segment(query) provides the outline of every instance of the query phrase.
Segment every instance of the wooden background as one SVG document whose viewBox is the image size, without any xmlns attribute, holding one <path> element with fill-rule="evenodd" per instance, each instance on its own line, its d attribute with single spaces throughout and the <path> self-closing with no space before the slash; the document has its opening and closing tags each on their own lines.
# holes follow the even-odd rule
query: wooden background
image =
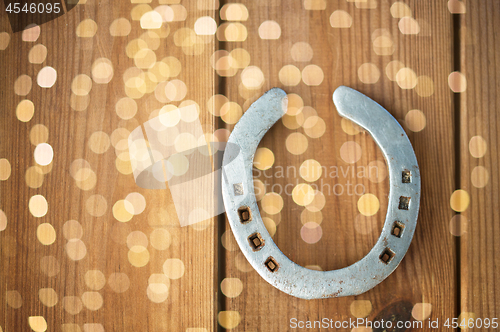
<svg viewBox="0 0 500 332">
<path fill-rule="evenodd" d="M 498 1 L 417 1 L 367 0 L 241 1 L 238 6 L 226 1 L 199 0 L 103 1 L 86 0 L 60 18 L 26 32 L 12 33 L 3 8 L 0 21 L 1 105 L 0 138 L 0 328 L 4 331 L 212 331 L 230 329 L 237 331 L 286 331 L 292 318 L 303 321 L 327 318 L 339 321 L 360 318 L 423 322 L 426 331 L 429 320 L 459 318 L 500 318 L 500 239 L 498 149 L 500 71 L 499 10 Z M 388 179 L 384 177 L 384 158 L 369 135 L 341 121 L 332 102 L 332 92 L 340 85 L 350 86 L 377 101 L 401 123 L 413 145 L 421 169 L 422 197 L 417 229 L 411 247 L 397 270 L 379 285 L 361 296 L 309 301 L 292 298 L 269 285 L 244 261 L 224 215 L 187 227 L 180 227 L 170 191 L 141 189 L 135 183 L 124 139 L 128 133 L 156 115 L 165 104 L 181 106 L 194 102 L 199 105 L 199 120 L 208 139 L 223 139 L 250 104 L 271 87 L 280 87 L 301 103 L 289 113 L 299 115 L 277 123 L 261 141 L 260 167 L 271 167 L 265 172 L 256 172 L 255 180 L 267 186 L 258 203 L 277 244 L 287 256 L 302 266 L 326 270 L 342 268 L 362 258 L 376 242 L 387 210 Z M 304 161 L 311 159 L 325 167 L 338 167 L 338 176 L 324 173 L 311 184 L 344 187 L 343 193 L 324 193 L 325 205 L 312 214 L 295 196 L 279 191 L 289 184 L 307 183 L 298 172 Z M 139 49 L 148 49 L 170 69 L 161 79 L 151 80 L 145 59 L 133 59 Z M 155 8 L 166 15 L 161 29 L 148 29 L 141 16 Z M 134 215 L 122 208 L 129 193 L 140 193 L 147 205 Z M 55 152 L 49 166 L 37 165 L 35 146 L 47 142 Z M 103 80 L 93 68 L 102 57 L 113 67 L 113 77 Z M 41 87 L 38 81 L 47 66 L 53 68 L 58 76 L 52 87 Z M 199 35 L 195 23 L 202 17 L 214 26 L 209 35 Z M 39 215 L 40 205 L 30 206 L 30 197 L 41 194 L 47 201 L 48 211 Z M 164 93 L 167 82 L 187 90 L 169 99 Z M 379 177 L 357 174 L 371 165 L 379 165 Z M 27 99 L 33 103 L 34 116 L 23 116 Z M 279 168 L 293 166 L 298 174 L 278 175 Z M 362 193 L 347 193 L 348 183 L 361 185 Z M 133 72 L 141 78 L 133 89 L 127 80 Z M 87 171 L 85 181 L 77 181 L 76 171 L 83 167 Z M 115 105 L 126 96 L 129 104 L 125 112 Z M 312 129 L 303 119 L 313 116 Z M 136 113 L 130 111 L 131 99 L 137 106 Z M 48 137 L 39 133 L 42 124 Z"/>
</svg>

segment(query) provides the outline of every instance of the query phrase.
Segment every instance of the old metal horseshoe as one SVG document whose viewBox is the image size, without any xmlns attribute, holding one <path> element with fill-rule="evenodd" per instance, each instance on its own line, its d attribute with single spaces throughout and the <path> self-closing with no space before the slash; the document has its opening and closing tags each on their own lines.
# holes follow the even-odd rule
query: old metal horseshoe
<svg viewBox="0 0 500 332">
<path fill-rule="evenodd" d="M 312 299 L 357 295 L 368 291 L 390 275 L 400 263 L 409 247 L 415 230 L 420 202 L 420 174 L 415 154 L 408 138 L 401 126 L 384 108 L 366 96 L 350 88 L 341 86 L 333 93 L 333 100 L 340 115 L 351 120 L 368 131 L 381 149 L 388 164 L 390 183 L 390 191 L 386 219 L 380 236 L 371 251 L 359 261 L 347 267 L 331 271 L 319 271 L 307 269 L 293 262 L 280 251 L 267 231 L 261 217 L 254 193 L 252 169 L 254 154 L 259 143 L 271 126 L 285 114 L 287 101 L 286 94 L 283 90 L 276 88 L 270 90 L 253 103 L 234 128 L 229 138 L 223 161 L 222 195 L 226 211 L 232 230 L 241 250 L 254 269 L 270 284 L 286 293 L 299 298 Z"/>
</svg>

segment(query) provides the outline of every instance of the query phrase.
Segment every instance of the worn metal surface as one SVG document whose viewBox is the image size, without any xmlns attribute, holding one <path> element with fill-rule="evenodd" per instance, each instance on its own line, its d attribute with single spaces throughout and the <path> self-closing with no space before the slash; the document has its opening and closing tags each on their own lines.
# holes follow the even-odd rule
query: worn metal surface
<svg viewBox="0 0 500 332">
<path fill-rule="evenodd" d="M 275 88 L 268 91 L 251 106 L 236 125 L 228 141 L 228 148 L 224 154 L 223 165 L 222 193 L 228 219 L 237 242 L 246 258 L 259 274 L 269 283 L 284 292 L 296 297 L 307 299 L 326 298 L 361 294 L 374 287 L 392 273 L 402 260 L 411 242 L 416 226 L 420 200 L 420 174 L 416 158 L 410 142 L 404 131 L 396 120 L 381 106 L 366 96 L 352 89 L 341 86 L 333 93 L 333 100 L 340 115 L 347 118 L 366 129 L 373 137 L 384 154 L 389 168 L 390 188 L 388 211 L 380 237 L 370 252 L 361 260 L 345 268 L 331 271 L 315 271 L 300 266 L 286 257 L 275 244 L 265 227 L 258 208 L 254 193 L 252 169 L 254 154 L 261 139 L 274 123 L 284 115 L 287 103 L 286 94 L 283 90 Z"/>
</svg>

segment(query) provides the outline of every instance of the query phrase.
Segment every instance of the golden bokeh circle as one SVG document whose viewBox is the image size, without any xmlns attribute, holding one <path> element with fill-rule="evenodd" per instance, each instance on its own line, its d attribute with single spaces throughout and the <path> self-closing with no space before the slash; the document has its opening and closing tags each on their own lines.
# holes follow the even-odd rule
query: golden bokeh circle
<svg viewBox="0 0 500 332">
<path fill-rule="evenodd" d="M 89 94 L 92 88 L 92 80 L 88 75 L 82 74 L 78 74 L 73 80 L 71 85 L 71 89 L 74 94 L 78 96 L 82 96 L 87 95 Z"/>
<path fill-rule="evenodd" d="M 410 17 L 412 16 L 412 12 L 409 6 L 403 2 L 397 1 L 392 4 L 390 8 L 390 12 L 392 16 L 392 17 L 397 18 Z"/>
<path fill-rule="evenodd" d="M 117 200 L 113 206 L 112 211 L 113 215 L 115 219 L 121 222 L 127 222 L 131 220 L 133 216 L 134 215 L 128 211 L 133 210 L 133 207 L 131 203 L 125 200 Z M 128 205 L 128 207 L 125 206 Z"/>
<path fill-rule="evenodd" d="M 270 193 L 267 193 L 262 197 L 261 202 L 262 210 L 268 214 L 273 215 L 277 214 L 278 213 L 282 210 L 284 204 L 283 199 L 279 194 L 272 192 L 268 192 Z"/>
<path fill-rule="evenodd" d="M 314 197 L 310 204 L 306 205 L 306 209 L 312 212 L 317 212 L 321 211 L 324 207 L 326 203 L 326 198 L 324 194 L 321 191 L 315 190 L 314 195 Z"/>
<path fill-rule="evenodd" d="M 418 21 L 411 17 L 404 17 L 402 18 L 401 18 L 398 24 L 399 29 L 402 34 L 409 35 L 414 35 L 419 34 L 420 30 L 420 26 L 418 22 Z"/>
<path fill-rule="evenodd" d="M 365 216 L 371 216 L 375 214 L 379 211 L 380 205 L 378 197 L 376 195 L 369 193 L 362 195 L 359 199 L 357 203 L 357 206 L 360 213 Z"/>
<path fill-rule="evenodd" d="M 239 278 L 224 278 L 221 283 L 220 287 L 222 292 L 226 297 L 231 298 L 235 298 L 240 295 L 243 289 L 243 284 Z"/>
<path fill-rule="evenodd" d="M 234 102 L 226 102 L 221 108 L 220 113 L 221 111 L 221 116 L 222 120 L 228 124 L 236 124 L 239 120 L 243 114 L 243 111 L 240 105 Z"/>
<path fill-rule="evenodd" d="M 225 231 L 221 237 L 221 242 L 224 248 L 229 251 L 235 251 L 239 250 L 239 247 L 236 241 L 232 232 L 233 231 L 228 230 L 226 231 Z"/>
<path fill-rule="evenodd" d="M 418 95 L 422 97 L 427 97 L 431 96 L 434 92 L 435 89 L 433 80 L 429 77 L 424 75 L 425 76 L 419 76 L 417 79 L 417 83 L 415 87 L 415 90 Z"/>
<path fill-rule="evenodd" d="M 15 309 L 17 309 L 21 307 L 23 303 L 22 297 L 20 293 L 16 290 L 6 291 L 6 301 L 9 306 Z"/>
<path fill-rule="evenodd" d="M 350 28 L 352 25 L 352 18 L 350 14 L 343 10 L 335 10 L 330 16 L 329 20 L 331 27 L 336 28 Z"/>
<path fill-rule="evenodd" d="M 304 225 L 310 222 L 311 222 L 315 223 L 319 225 L 322 223 L 323 219 L 323 215 L 321 211 L 314 211 L 314 212 L 307 209 L 305 209 L 301 212 L 300 219 L 301 223 Z"/>
<path fill-rule="evenodd" d="M 290 115 L 286 114 L 281 118 L 282 122 L 285 127 L 291 130 L 294 130 L 299 128 L 303 125 L 304 121 L 304 115 L 302 112 L 298 114 L 294 116 L 295 115 Z"/>
<path fill-rule="evenodd" d="M 114 73 L 113 67 L 111 61 L 108 59 L 103 57 L 95 60 L 92 66 L 92 78 L 95 83 L 101 84 L 105 84 L 110 82 L 113 77 Z"/>
<path fill-rule="evenodd" d="M 0 231 L 4 231 L 6 229 L 7 225 L 7 217 L 4 211 L 0 210 Z"/>
<path fill-rule="evenodd" d="M 16 80 L 14 84 L 14 91 L 17 95 L 21 96 L 25 96 L 30 93 L 32 86 L 32 80 L 30 76 L 24 74 L 19 76 Z"/>
<path fill-rule="evenodd" d="M 291 94 L 287 94 L 288 103 L 287 107 L 287 111 L 286 114 L 292 116 L 296 116 L 302 112 L 304 108 L 304 103 L 302 98 L 300 95 L 293 93 L 289 93 Z"/>
<path fill-rule="evenodd" d="M 366 216 L 360 213 L 354 218 L 354 222 L 353 224 L 356 232 L 363 235 L 368 235 L 372 233 L 378 226 L 378 221 L 376 217 L 377 216 Z"/>
<path fill-rule="evenodd" d="M 318 242 L 321 238 L 323 234 L 322 229 L 320 225 L 314 222 L 306 222 L 301 228 L 300 234 L 303 241 L 309 244 L 314 244 Z"/>
<path fill-rule="evenodd" d="M 468 222 L 466 217 L 465 216 L 460 214 L 457 214 L 451 218 L 449 225 L 449 229 L 451 234 L 458 237 L 466 233 L 467 231 Z"/>
<path fill-rule="evenodd" d="M 322 173 L 322 168 L 320 163 L 316 160 L 312 159 L 308 159 L 301 164 L 299 171 L 300 176 L 305 180 L 309 182 L 313 182 L 317 180 L 321 177 Z"/>
<path fill-rule="evenodd" d="M 241 75 L 240 74 L 242 84 L 248 89 L 256 89 L 260 88 L 263 84 L 265 80 L 264 75 L 262 71 L 259 67 L 253 66 L 249 66 L 242 70 Z"/>
<path fill-rule="evenodd" d="M 406 114 L 405 118 L 405 122 L 409 129 L 414 132 L 419 132 L 421 131 L 425 128 L 426 124 L 426 118 L 423 112 L 419 110 L 415 109 L 410 111 Z"/>
<path fill-rule="evenodd" d="M 8 46 L 10 42 L 10 34 L 6 32 L 0 32 L 0 50 L 5 50 Z"/>
<path fill-rule="evenodd" d="M 350 308 L 351 313 L 354 317 L 359 318 L 364 318 L 368 316 L 371 312 L 373 307 L 372 308 L 372 304 L 370 300 L 356 300 L 351 303 Z"/>
<path fill-rule="evenodd" d="M 43 332 L 47 330 L 48 326 L 46 321 L 44 317 L 42 316 L 29 316 L 28 319 L 28 323 L 32 330 L 36 332 Z"/>
<path fill-rule="evenodd" d="M 39 25 L 34 24 L 30 24 L 22 33 L 22 40 L 26 42 L 34 42 L 39 38 L 41 30 Z"/>
<path fill-rule="evenodd" d="M 429 318 L 432 312 L 432 304 L 428 303 L 416 303 L 413 308 L 411 313 L 414 319 L 418 321 L 424 321 Z"/>
<path fill-rule="evenodd" d="M 361 82 L 367 84 L 372 84 L 377 83 L 380 77 L 380 71 L 378 67 L 374 64 L 372 63 L 363 63 L 358 69 L 358 77 Z"/>
<path fill-rule="evenodd" d="M 99 310 L 103 305 L 104 302 L 101 294 L 97 292 L 93 292 L 87 291 L 82 294 L 81 299 L 85 307 L 90 310 L 93 311 Z"/>
<path fill-rule="evenodd" d="M 184 275 L 185 271 L 185 266 L 182 260 L 175 258 L 171 259 L 168 259 L 164 262 L 163 267 L 163 271 L 166 276 L 171 279 L 178 279 L 182 277 Z"/>
<path fill-rule="evenodd" d="M 300 62 L 308 62 L 312 60 L 313 54 L 314 54 L 313 49 L 309 43 L 305 42 L 297 42 L 292 45 L 292 46 L 290 51 L 292 59 L 295 61 Z"/>
<path fill-rule="evenodd" d="M 302 71 L 302 79 L 305 84 L 309 86 L 317 86 L 321 84 L 323 82 L 324 76 L 323 70 L 319 66 L 310 64 L 312 65 L 310 65 L 306 66 Z"/>
<path fill-rule="evenodd" d="M 18 105 L 16 109 L 16 115 L 19 121 L 26 122 L 30 121 L 32 118 L 34 114 L 34 105 L 32 101 L 26 99 L 21 101 Z"/>
<path fill-rule="evenodd" d="M 340 155 L 344 162 L 349 163 L 355 163 L 360 160 L 360 159 L 362 155 L 362 149 L 360 145 L 356 142 L 352 141 L 348 141 L 343 143 L 340 149 Z"/>
<path fill-rule="evenodd" d="M 489 173 L 487 169 L 485 167 L 481 166 L 475 166 L 471 173 L 471 182 L 475 188 L 483 188 L 488 184 L 489 178 Z"/>
<path fill-rule="evenodd" d="M 296 185 L 292 191 L 292 198 L 294 202 L 298 205 L 302 206 L 306 206 L 312 203 L 314 199 L 315 195 L 315 191 L 309 184 L 301 183 Z"/>
<path fill-rule="evenodd" d="M 341 121 L 341 127 L 344 132 L 349 135 L 351 135 L 353 136 L 358 134 L 363 131 L 363 128 L 359 126 L 350 120 L 346 118 L 342 118 Z"/>
<path fill-rule="evenodd" d="M 371 182 L 376 183 L 380 183 L 386 179 L 388 175 L 388 170 L 387 166 L 385 162 L 380 160 L 374 160 L 376 161 L 371 161 L 368 165 L 367 169 L 368 171 L 365 175 Z"/>
<path fill-rule="evenodd" d="M 450 74 L 448 78 L 448 84 L 450 88 L 453 92 L 458 93 L 465 92 L 467 87 L 467 81 L 465 75 L 460 72 L 456 71 L 451 73 Z"/>
<path fill-rule="evenodd" d="M 481 136 L 474 136 L 470 139 L 469 144 L 469 151 L 472 157 L 477 158 L 483 158 L 487 151 L 487 143 L 485 139 Z"/>
<path fill-rule="evenodd" d="M 78 37 L 85 38 L 90 38 L 94 36 L 97 33 L 98 27 L 97 23 L 93 20 L 89 18 L 84 20 L 79 23 L 76 29 L 76 34 Z"/>
<path fill-rule="evenodd" d="M 131 247 L 128 253 L 128 259 L 131 265 L 137 267 L 142 267 L 148 264 L 150 259 L 150 255 L 148 250 L 145 247 L 138 245 Z"/>
<path fill-rule="evenodd" d="M 54 243 L 56 239 L 56 233 L 54 228 L 51 224 L 47 223 L 41 223 L 37 228 L 37 237 L 41 244 L 46 245 L 50 245 Z"/>
<path fill-rule="evenodd" d="M 272 167 L 274 163 L 275 159 L 273 152 L 270 149 L 261 147 L 262 148 L 258 148 L 255 154 L 253 163 L 254 167 L 260 170 L 266 170 Z"/>
<path fill-rule="evenodd" d="M 238 326 L 241 320 L 241 317 L 238 311 L 220 311 L 218 314 L 218 321 L 221 326 L 226 329 L 232 329 Z"/>
<path fill-rule="evenodd" d="M 285 65 L 280 69 L 279 74 L 279 79 L 282 84 L 286 86 L 295 86 L 299 84 L 301 80 L 301 72 L 296 66 L 292 65 Z"/>
<path fill-rule="evenodd" d="M 52 162 L 54 154 L 53 149 L 50 144 L 44 143 L 40 143 L 35 147 L 34 154 L 34 158 L 37 164 L 42 166 L 46 166 L 50 164 Z"/>
<path fill-rule="evenodd" d="M 396 81 L 396 76 L 399 71 L 400 70 L 406 67 L 405 66 L 402 62 L 401 62 L 398 60 L 393 60 L 387 64 L 385 72 L 390 81 Z"/>
<path fill-rule="evenodd" d="M 57 79 L 57 72 L 53 67 L 47 66 L 46 66 L 39 71 L 37 75 L 37 83 L 40 87 L 45 88 L 51 88 L 55 83 Z"/>
<path fill-rule="evenodd" d="M 90 137 L 89 136 L 88 144 L 89 148 L 95 153 L 98 154 L 102 154 L 108 150 L 111 144 L 109 136 L 105 132 L 99 131 L 95 131 L 97 132 L 92 133 Z"/>
<path fill-rule="evenodd" d="M 92 290 L 99 290 L 103 288 L 104 287 L 106 283 L 106 279 L 103 273 L 99 270 L 89 270 L 85 273 L 84 278 L 86 286 Z"/>
<path fill-rule="evenodd" d="M 1 158 L 0 161 L 0 180 L 3 181 L 8 180 L 11 175 L 11 166 L 10 162 L 6 159 L 5 158 Z"/>
<path fill-rule="evenodd" d="M 128 36 L 131 30 L 131 25 L 129 21 L 125 18 L 116 18 L 111 24 L 109 30 L 111 35 L 116 37 L 127 36 Z"/>
<path fill-rule="evenodd" d="M 415 72 L 410 68 L 404 67 L 399 70 L 396 75 L 396 81 L 398 85 L 401 89 L 414 89 L 417 84 L 417 76 Z"/>
<path fill-rule="evenodd" d="M 306 135 L 312 138 L 318 138 L 322 136 L 323 136 L 326 131 L 326 125 L 325 121 L 321 118 L 317 116 L 310 116 L 308 117 L 307 117 L 302 126 Z"/>
<path fill-rule="evenodd" d="M 308 141 L 306 136 L 301 133 L 297 132 L 295 133 L 291 133 L 286 139 L 285 143 L 287 150 L 291 153 L 295 155 L 299 155 L 304 153 L 307 150 L 308 146 Z"/>
<path fill-rule="evenodd" d="M 468 208 L 470 201 L 470 197 L 467 191 L 466 191 L 462 189 L 459 189 L 454 191 L 450 197 L 450 203 L 451 209 L 457 212 L 463 212 Z"/>
<path fill-rule="evenodd" d="M 71 260 L 77 261 L 81 260 L 86 256 L 87 252 L 87 248 L 83 241 L 79 239 L 72 239 L 67 242 L 65 246 L 66 252 L 68 256 Z"/>
<path fill-rule="evenodd" d="M 264 183 L 260 180 L 258 179 L 254 179 L 253 182 L 254 186 L 254 190 L 255 196 L 257 201 L 260 201 L 266 193 L 266 187 Z"/>
<path fill-rule="evenodd" d="M 35 146 L 42 143 L 46 143 L 48 141 L 49 131 L 47 127 L 45 125 L 41 124 L 36 124 L 31 128 L 30 133 L 30 142 Z"/>
<path fill-rule="evenodd" d="M 115 272 L 110 275 L 108 279 L 108 284 L 113 291 L 117 293 L 122 293 L 128 290 L 130 286 L 130 280 L 128 276 L 124 273 L 119 272 Z"/>
<path fill-rule="evenodd" d="M 45 216 L 48 210 L 48 205 L 47 201 L 44 196 L 38 194 L 31 197 L 29 201 L 29 209 L 31 214 L 35 217 L 41 217 Z"/>
<path fill-rule="evenodd" d="M 126 197 L 125 200 L 129 202 L 131 204 L 125 204 L 125 209 L 130 213 L 137 215 L 141 214 L 145 209 L 146 207 L 146 201 L 143 195 L 137 192 L 131 192 L 133 193 L 129 193 Z"/>
<path fill-rule="evenodd" d="M 80 239 L 83 235 L 83 229 L 81 225 L 78 221 L 74 220 L 69 220 L 64 223 L 63 228 L 63 235 L 67 240 L 76 239 Z"/>
<path fill-rule="evenodd" d="M 58 296 L 56 292 L 53 288 L 40 288 L 38 294 L 41 303 L 48 307 L 52 307 L 56 305 L 58 301 Z"/>
<path fill-rule="evenodd" d="M 28 59 L 30 63 L 36 64 L 40 64 L 44 62 L 47 56 L 47 49 L 44 45 L 40 44 L 33 46 L 28 55 Z"/>
<path fill-rule="evenodd" d="M 165 250 L 169 248 L 172 242 L 172 238 L 170 232 L 169 234 L 168 230 L 161 228 L 159 228 L 152 231 L 149 239 L 152 247 L 159 251 Z"/>
<path fill-rule="evenodd" d="M 280 38 L 281 34 L 281 30 L 280 26 L 276 21 L 268 20 L 263 22 L 262 22 L 258 29 L 258 33 L 260 38 L 262 39 L 269 40 L 275 40 Z"/>
</svg>

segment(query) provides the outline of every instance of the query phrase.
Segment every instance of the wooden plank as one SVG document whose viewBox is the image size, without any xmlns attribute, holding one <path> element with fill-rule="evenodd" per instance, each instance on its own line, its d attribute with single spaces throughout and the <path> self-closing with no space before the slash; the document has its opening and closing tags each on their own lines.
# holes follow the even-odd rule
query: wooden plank
<svg viewBox="0 0 500 332">
<path fill-rule="evenodd" d="M 249 70 L 224 78 L 226 95 L 229 101 L 242 105 L 244 110 L 262 93 L 275 86 L 300 96 L 305 106 L 313 108 L 326 125 L 324 136 L 313 138 L 321 131 L 319 126 L 309 131 L 303 128 L 287 129 L 281 121 L 264 137 L 260 147 L 271 149 L 275 164 L 266 172 L 255 172 L 256 178 L 267 185 L 266 193 L 289 188 L 288 194 L 282 194 L 283 208 L 272 203 L 272 197 L 260 204 L 261 212 L 278 226 L 273 239 L 287 256 L 302 266 L 319 266 L 324 270 L 342 268 L 359 260 L 371 249 L 379 234 L 387 208 L 388 180 L 372 181 L 358 174 L 358 170 L 377 162 L 385 167 L 383 157 L 368 133 L 349 135 L 344 131 L 331 99 L 334 89 L 340 85 L 350 86 L 368 95 L 383 106 L 405 125 L 415 150 L 422 174 L 422 201 L 418 227 L 412 244 L 400 267 L 386 280 L 367 293 L 356 297 L 309 301 L 292 298 L 269 285 L 248 266 L 231 237 L 228 223 L 222 241 L 226 248 L 226 280 L 221 283 L 221 290 L 227 297 L 224 313 L 219 313 L 219 324 L 239 331 L 276 330 L 289 329 L 292 317 L 304 322 L 326 318 L 338 321 L 367 317 L 371 319 L 394 317 L 400 320 L 440 318 L 455 317 L 456 283 L 455 243 L 447 223 L 452 217 L 451 209 L 444 209 L 454 188 L 453 100 L 446 81 L 453 63 L 451 16 L 445 4 L 410 1 L 405 5 L 384 1 L 371 1 L 363 3 L 314 1 L 293 2 L 275 1 L 264 7 L 258 1 L 242 1 L 249 13 L 248 20 L 241 20 L 249 36 L 240 42 L 225 42 L 224 48 L 229 51 L 243 47 L 250 55 L 250 65 L 261 69 L 264 80 L 258 87 L 259 72 L 253 67 L 255 82 L 246 76 Z M 321 187 L 321 180 L 332 188 L 337 184 L 337 193 L 325 194 L 326 204 L 322 210 L 321 239 L 312 245 L 319 232 L 309 230 L 301 224 L 315 220 L 312 215 L 301 217 L 305 208 L 299 205 L 301 197 L 293 199 L 290 190 L 298 183 L 307 183 L 299 174 L 299 167 L 310 158 L 327 167 L 336 166 L 339 174 L 323 174 L 315 183 Z M 364 217 L 357 208 L 361 195 L 348 194 L 348 184 L 360 184 L 380 201 L 380 208 L 373 216 Z M 386 71 L 388 63 L 397 59 L 407 68 L 408 80 L 403 79 L 405 71 L 400 73 L 399 82 L 391 81 Z M 262 39 L 272 26 L 260 29 L 262 22 L 273 20 L 280 26 L 279 38 L 275 40 Z M 325 77 L 319 86 L 310 85 L 319 75 L 306 73 L 310 64 L 320 67 Z M 392 16 L 403 16 L 408 13 L 419 20 L 420 32 L 416 35 L 402 34 L 413 29 L 415 22 L 409 19 L 400 20 Z M 294 167 L 296 174 L 279 173 L 289 166 Z M 262 208 L 263 204 L 281 211 L 277 214 Z M 299 151 L 303 140 L 308 141 L 308 147 Z M 245 89 L 242 85 L 258 85 L 257 89 Z M 295 142 L 286 140 L 293 134 L 299 137 Z M 319 10 L 305 10 L 305 6 L 318 6 Z M 347 24 L 349 28 L 333 28 L 330 20 L 335 26 Z M 419 82 L 413 90 L 400 87 L 414 87 L 417 76 Z M 365 214 L 371 214 L 371 208 L 365 206 Z M 359 157 L 354 151 L 353 147 L 360 149 Z M 262 158 L 263 163 L 269 165 L 269 159 Z M 288 75 L 281 71 L 289 67 Z M 421 123 L 422 113 L 427 123 Z M 350 167 L 357 167 L 353 175 Z"/>
<path fill-rule="evenodd" d="M 498 111 L 500 100 L 498 96 L 500 64 L 498 54 L 500 50 L 498 35 L 500 30 L 496 21 L 500 16 L 500 3 L 493 1 L 487 1 L 476 7 L 470 2 L 466 2 L 466 11 L 461 17 L 461 70 L 466 80 L 466 88 L 460 96 L 461 108 L 461 189 L 465 190 L 470 198 L 470 204 L 461 203 L 459 207 L 466 210 L 460 214 L 464 233 L 461 237 L 461 308 L 462 318 L 473 318 L 482 319 L 500 317 L 499 305 L 500 287 L 498 280 L 500 256 L 500 217 L 496 210 L 499 200 L 500 181 L 498 175 L 500 151 L 498 146 L 500 122 Z"/>
<path fill-rule="evenodd" d="M 174 42 L 176 32 L 185 27 L 192 30 L 197 18 L 204 16 L 214 17 L 214 9 L 200 8 L 195 1 L 176 6 L 176 21 L 164 24 L 163 32 L 155 29 L 146 41 L 159 62 L 169 55 L 176 58 L 181 68 L 177 75 L 174 65 L 163 81 L 178 79 L 185 83 L 188 92 L 177 101 L 168 102 L 151 91 L 136 99 L 137 113 L 128 105 L 123 112 L 115 111 L 117 102 L 128 95 L 139 95 L 144 86 L 141 80 L 135 80 L 137 89 L 126 91 L 124 75 L 142 61 L 127 57 L 127 45 L 147 31 L 137 19 L 154 4 L 137 4 L 120 1 L 89 1 L 57 20 L 44 24 L 36 42 L 23 41 L 22 33 L 11 34 L 8 47 L 1 51 L 2 72 L 1 95 L 2 109 L 0 157 L 9 160 L 12 170 L 10 176 L 0 183 L 1 208 L 7 219 L 7 227 L 0 234 L 1 249 L 0 282 L 0 325 L 3 330 L 30 330 L 29 317 L 42 316 L 31 321 L 31 328 L 46 322 L 49 331 L 113 331 L 117 330 L 182 331 L 192 327 L 211 332 L 216 324 L 214 317 L 215 297 L 214 225 L 213 220 L 201 227 L 180 227 L 169 190 L 144 190 L 136 185 L 127 156 L 127 138 L 128 133 L 146 121 L 167 103 L 178 106 L 182 100 L 193 100 L 201 106 L 199 118 L 206 133 L 214 133 L 214 118 L 205 108 L 206 102 L 215 93 L 214 76 L 208 60 L 215 48 L 214 36 L 208 36 L 199 55 L 188 55 L 193 49 L 178 47 Z M 28 168 L 36 165 L 33 156 L 35 146 L 29 142 L 36 124 L 44 125 L 48 131 L 48 143 L 54 150 L 54 159 L 50 165 L 40 168 L 47 172 L 41 186 L 35 184 L 38 173 L 29 173 L 31 189 L 25 179 Z M 140 193 L 147 204 L 142 213 L 133 216 L 119 202 L 133 192 Z M 35 109 L 34 117 L 26 123 L 16 119 L 16 107 L 23 98 L 32 101 Z M 37 83 L 37 76 L 45 66 L 52 66 L 58 74 L 53 88 L 41 88 Z M 30 213 L 28 202 L 33 195 L 42 195 L 48 203 L 48 213 L 37 218 Z M 115 73 L 109 83 L 97 83 L 96 77 L 106 80 L 103 67 L 93 70 L 98 58 L 107 58 Z M 39 44 L 46 46 L 48 55 L 40 65 L 28 62 L 30 49 Z M 112 145 L 103 153 L 95 153 L 100 147 L 90 139 L 96 131 L 103 131 L 101 143 L 111 139 Z M 84 77 L 77 93 L 71 89 L 75 77 L 81 73 L 93 78 L 91 90 L 86 87 Z M 31 77 L 32 87 L 24 97 L 27 84 L 22 84 L 15 93 L 16 80 L 23 74 Z M 117 18 L 122 18 L 121 36 L 111 37 L 110 28 Z M 2 31 L 9 31 L 5 14 L 1 14 Z M 94 37 L 79 37 L 92 30 L 92 26 L 98 27 Z M 78 33 L 81 22 L 87 22 L 87 29 Z M 82 165 L 93 170 L 76 172 Z M 34 206 L 31 211 L 36 214 L 41 209 Z M 140 200 L 135 211 L 142 210 Z M 73 163 L 80 158 L 86 162 Z M 50 237 L 55 232 L 55 243 Z M 37 143 L 45 140 L 38 136 Z"/>
</svg>

